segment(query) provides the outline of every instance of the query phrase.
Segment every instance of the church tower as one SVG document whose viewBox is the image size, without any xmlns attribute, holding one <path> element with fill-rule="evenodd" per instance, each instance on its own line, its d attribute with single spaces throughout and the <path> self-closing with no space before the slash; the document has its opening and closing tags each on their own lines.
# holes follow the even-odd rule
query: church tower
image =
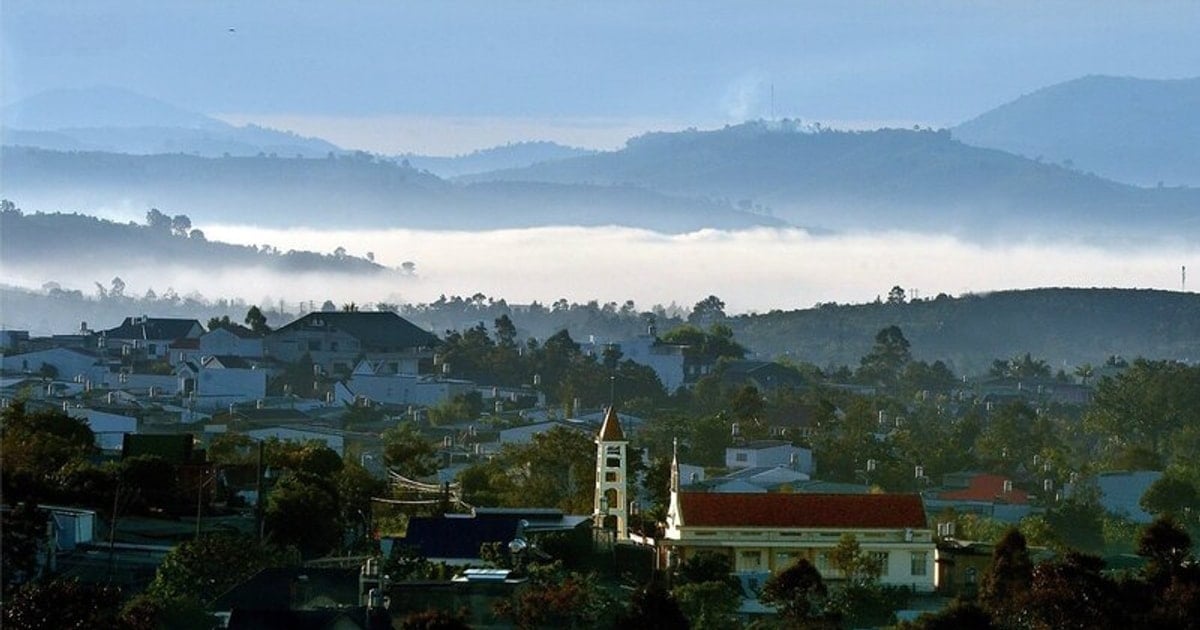
<svg viewBox="0 0 1200 630">
<path fill-rule="evenodd" d="M 628 442 L 625 438 L 614 406 L 610 406 L 607 411 L 600 431 L 595 441 L 597 445 L 596 476 L 596 485 L 594 501 L 594 520 L 596 527 L 615 529 L 617 540 L 625 540 L 628 536 L 628 517 L 629 499 L 627 489 L 626 471 Z"/>
</svg>

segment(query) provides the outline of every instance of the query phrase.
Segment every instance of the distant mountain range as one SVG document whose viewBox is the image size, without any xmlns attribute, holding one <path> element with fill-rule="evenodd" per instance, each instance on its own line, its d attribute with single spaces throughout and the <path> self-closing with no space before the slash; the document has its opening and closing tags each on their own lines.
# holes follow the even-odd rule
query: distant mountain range
<svg viewBox="0 0 1200 630">
<path fill-rule="evenodd" d="M 1166 185 L 1200 186 L 1200 79 L 1154 80 L 1125 77 L 1089 76 L 1043 88 L 987 112 L 952 129 L 954 137 L 968 144 L 998 149 L 1047 162 L 1070 164 L 1076 169 L 1127 183 L 1147 186 Z"/>
<path fill-rule="evenodd" d="M 426 156 L 410 153 L 398 155 L 396 159 L 409 164 L 415 168 L 425 170 L 444 178 L 450 178 L 489 171 L 522 167 L 538 163 L 594 154 L 596 151 L 563 145 L 552 142 L 540 141 L 530 141 L 509 144 L 475 151 L 465 155 L 450 157 L 440 157 Z"/>
<path fill-rule="evenodd" d="M 445 181 L 429 173 L 364 154 L 340 155 L 318 159 L 255 157 L 206 158 L 186 155 L 134 155 L 88 152 L 64 152 L 7 147 L 0 154 L 5 169 L 0 194 L 33 211 L 70 211 L 120 207 L 156 207 L 170 213 L 186 213 L 199 224 L 218 222 L 283 227 L 457 229 L 470 230 L 561 225 L 593 226 L 622 225 L 673 233 L 709 228 L 736 229 L 766 225 L 783 225 L 778 220 L 707 201 L 666 195 L 638 187 L 573 184 L 494 182 L 464 185 Z"/>
<path fill-rule="evenodd" d="M 833 131 L 792 121 L 752 122 L 714 130 L 648 134 L 631 139 L 620 151 L 595 152 L 544 142 L 517 143 L 450 158 L 405 155 L 387 158 L 343 150 L 326 141 L 253 126 L 238 127 L 113 87 L 49 92 L 5 107 L 2 194 L 33 210 L 91 211 L 107 207 L 152 206 L 193 215 L 199 221 L 335 227 L 383 226 L 440 229 L 474 229 L 552 225 L 624 225 L 669 232 L 791 224 L 836 230 L 890 229 L 954 233 L 975 239 L 1063 236 L 1108 239 L 1200 236 L 1200 189 L 1169 186 L 1142 188 L 1094 175 L 1087 170 L 1141 183 L 1193 181 L 1200 161 L 1200 80 L 1158 81 L 1088 77 L 1041 90 L 948 131 L 887 129 L 862 132 Z"/>
<path fill-rule="evenodd" d="M 717 130 L 649 134 L 630 140 L 622 150 L 469 176 L 459 181 L 555 182 L 560 184 L 633 185 L 672 195 L 697 195 L 746 209 L 762 208 L 777 217 L 796 223 L 836 229 L 903 229 L 957 232 L 971 236 L 1041 236 L 1065 233 L 1075 236 L 1150 235 L 1172 233 L 1200 234 L 1200 189 L 1142 189 L 998 151 L 969 146 L 953 139 L 948 131 L 883 130 L 863 132 L 815 131 L 784 123 L 753 122 Z"/>
</svg>

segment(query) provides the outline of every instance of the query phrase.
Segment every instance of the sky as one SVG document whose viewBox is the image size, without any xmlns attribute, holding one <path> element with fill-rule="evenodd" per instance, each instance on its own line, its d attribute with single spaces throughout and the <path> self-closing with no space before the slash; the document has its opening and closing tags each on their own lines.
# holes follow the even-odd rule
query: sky
<svg viewBox="0 0 1200 630">
<path fill-rule="evenodd" d="M 774 115 L 855 128 L 889 125 L 952 125 L 1038 88 L 1091 73 L 1174 79 L 1200 73 L 1200 2 L 1032 2 L 888 1 L 788 3 L 758 0 L 735 2 L 427 2 L 127 1 L 103 4 L 55 0 L 6 0 L 0 7 L 0 101 L 7 103 L 52 88 L 112 84 L 237 123 L 255 122 L 325 137 L 348 147 L 387 153 L 410 151 L 446 155 L 519 139 L 550 139 L 599 148 L 618 146 L 627 136 L 646 130 L 712 126 Z"/>
</svg>

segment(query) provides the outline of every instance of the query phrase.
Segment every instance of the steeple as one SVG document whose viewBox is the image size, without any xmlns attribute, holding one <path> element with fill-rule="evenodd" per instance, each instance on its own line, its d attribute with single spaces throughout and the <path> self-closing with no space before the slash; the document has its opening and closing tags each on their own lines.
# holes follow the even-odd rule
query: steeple
<svg viewBox="0 0 1200 630">
<path fill-rule="evenodd" d="M 596 482 L 594 500 L 594 522 L 597 528 L 615 528 L 617 539 L 622 540 L 628 537 L 628 497 L 626 477 L 627 451 L 627 442 L 614 407 L 610 406 L 607 411 L 601 428 L 595 440 L 597 447 L 596 470 Z"/>
</svg>

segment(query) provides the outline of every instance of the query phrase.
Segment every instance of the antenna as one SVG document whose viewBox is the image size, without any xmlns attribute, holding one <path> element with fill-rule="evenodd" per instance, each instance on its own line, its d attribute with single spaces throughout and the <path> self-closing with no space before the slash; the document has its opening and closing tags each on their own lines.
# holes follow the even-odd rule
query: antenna
<svg viewBox="0 0 1200 630">
<path fill-rule="evenodd" d="M 1186 278 L 1187 280 L 1186 271 L 1186 265 L 1181 266 L 1181 292 L 1186 292 Z"/>
</svg>

